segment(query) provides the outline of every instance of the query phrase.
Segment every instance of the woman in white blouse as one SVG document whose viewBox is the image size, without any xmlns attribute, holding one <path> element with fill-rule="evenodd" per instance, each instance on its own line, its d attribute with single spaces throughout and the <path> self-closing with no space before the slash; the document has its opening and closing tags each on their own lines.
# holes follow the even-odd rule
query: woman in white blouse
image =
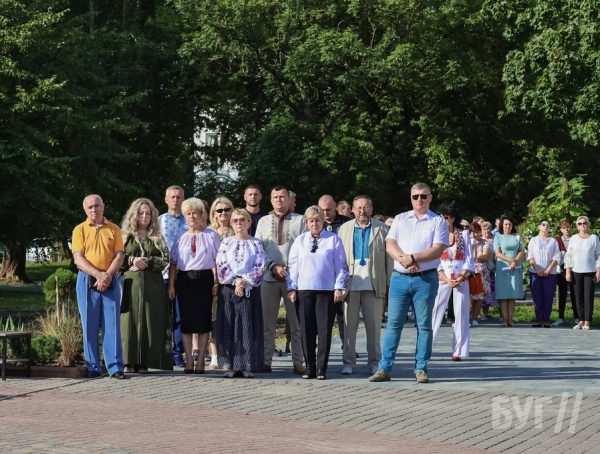
<svg viewBox="0 0 600 454">
<path fill-rule="evenodd" d="M 194 359 L 192 353 L 192 339 L 193 333 L 198 333 L 199 351 L 205 352 L 212 324 L 212 300 L 218 290 L 218 281 L 216 275 L 216 258 L 220 243 L 219 239 L 215 231 L 206 227 L 207 221 L 207 212 L 202 200 L 195 198 L 190 198 L 183 201 L 182 208 L 189 229 L 177 237 L 171 250 L 171 262 L 169 274 L 169 297 L 173 300 L 177 296 L 180 306 L 182 339 L 184 346 L 186 364 L 183 373 L 194 373 Z M 201 357 L 197 362 L 195 373 L 204 374 L 204 361 Z"/>
<path fill-rule="evenodd" d="M 438 208 L 438 212 L 445 220 L 448 227 L 450 244 L 441 257 L 441 262 L 438 267 L 439 285 L 432 316 L 433 324 L 433 343 L 435 343 L 451 294 L 453 295 L 454 312 L 455 316 L 454 331 L 452 350 L 452 360 L 457 361 L 469 356 L 469 319 L 470 301 L 468 277 L 475 269 L 469 228 L 461 229 L 460 224 L 460 218 L 454 204 L 442 205 Z"/>
<path fill-rule="evenodd" d="M 332 329 L 335 317 L 335 304 L 341 303 L 348 284 L 349 276 L 345 252 L 342 242 L 336 234 L 323 230 L 324 212 L 317 206 L 311 206 L 306 211 L 304 217 L 309 231 L 298 236 L 291 247 L 288 261 L 287 278 L 288 295 L 291 301 L 296 304 L 301 327 L 303 348 L 307 369 L 304 379 L 315 378 L 325 381 L 331 343 Z M 315 354 L 317 334 L 318 336 L 318 355 Z"/>
<path fill-rule="evenodd" d="M 589 232 L 589 220 L 587 216 L 581 216 L 577 218 L 577 226 L 578 234 L 573 236 L 570 240 L 567 252 L 565 256 L 566 278 L 568 282 L 574 281 L 580 322 L 572 328 L 577 329 L 589 330 L 592 318 L 594 305 L 594 282 L 600 280 L 600 241 L 597 236 Z"/>
<path fill-rule="evenodd" d="M 259 286 L 265 269 L 265 255 L 261 241 L 247 234 L 251 224 L 251 217 L 245 209 L 235 208 L 230 216 L 235 234 L 223 239 L 217 257 L 217 271 L 220 284 L 217 317 L 217 326 L 219 367 L 227 370 L 224 377 L 229 378 L 239 375 L 249 378 L 253 377 L 252 371 L 261 370 L 264 364 L 264 325 Z"/>
<path fill-rule="evenodd" d="M 536 322 L 531 326 L 550 328 L 550 317 L 552 309 L 552 305 L 556 290 L 556 266 L 560 259 L 560 253 L 558 243 L 554 238 L 549 237 L 550 228 L 550 224 L 547 219 L 543 219 L 539 225 L 539 235 L 531 239 L 528 246 L 527 260 L 530 265 L 531 286 L 536 316 Z"/>
</svg>

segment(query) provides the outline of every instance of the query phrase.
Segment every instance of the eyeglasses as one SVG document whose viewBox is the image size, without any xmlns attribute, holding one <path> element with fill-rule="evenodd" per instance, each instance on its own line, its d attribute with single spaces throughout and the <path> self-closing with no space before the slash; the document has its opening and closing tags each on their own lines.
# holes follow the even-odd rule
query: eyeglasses
<svg viewBox="0 0 600 454">
<path fill-rule="evenodd" d="M 229 213 L 231 210 L 231 208 L 227 207 L 229 208 L 225 208 L 217 209 L 214 211 L 219 214 L 224 213 L 222 212 Z"/>
<path fill-rule="evenodd" d="M 246 220 L 246 218 L 242 218 L 244 217 L 240 218 L 232 218 L 230 222 L 235 224 L 239 223 L 241 224 L 245 222 Z"/>
<path fill-rule="evenodd" d="M 428 198 L 430 194 L 415 194 L 411 195 L 411 198 L 416 201 L 417 200 L 420 198 L 423 200 L 424 200 Z"/>
<path fill-rule="evenodd" d="M 353 207 L 356 211 L 360 212 L 364 211 L 368 211 L 369 207 L 367 206 L 363 207 Z"/>
<path fill-rule="evenodd" d="M 317 237 L 313 237 L 313 242 L 311 250 L 311 253 L 315 253 L 318 248 L 318 242 L 319 238 Z"/>
<path fill-rule="evenodd" d="M 585 221 L 581 221 L 583 222 L 577 222 L 577 225 L 580 226 L 587 225 L 587 222 Z"/>
</svg>

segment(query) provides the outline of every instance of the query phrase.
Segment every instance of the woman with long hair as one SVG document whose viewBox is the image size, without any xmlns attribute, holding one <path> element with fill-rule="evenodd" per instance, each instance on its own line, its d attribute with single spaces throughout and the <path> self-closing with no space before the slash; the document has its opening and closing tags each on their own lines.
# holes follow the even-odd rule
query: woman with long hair
<svg viewBox="0 0 600 454">
<path fill-rule="evenodd" d="M 492 307 L 497 308 L 499 305 L 495 295 L 495 262 L 496 264 L 495 253 L 493 247 L 494 236 L 492 233 L 493 227 L 490 222 L 485 221 L 481 223 L 482 233 L 482 239 L 489 245 L 490 251 L 490 257 L 487 262 L 485 267 L 487 272 L 487 276 L 489 287 L 484 285 L 484 289 L 483 312 L 487 320 L 494 318 L 489 313 L 489 308 Z"/>
<path fill-rule="evenodd" d="M 169 263 L 168 249 L 160 230 L 158 219 L 158 211 L 149 199 L 139 198 L 132 203 L 123 219 L 122 232 L 125 252 L 122 270 L 124 274 L 121 307 L 121 333 L 124 362 L 128 372 L 146 373 L 149 368 L 167 370 L 173 369 L 171 338 L 171 311 L 165 303 L 165 288 L 162 272 Z"/>
<path fill-rule="evenodd" d="M 590 233 L 589 228 L 590 222 L 588 216 L 579 216 L 576 222 L 578 233 L 570 239 L 567 253 L 565 256 L 566 278 L 567 282 L 574 282 L 575 291 L 577 296 L 576 299 L 580 322 L 572 328 L 587 330 L 591 329 L 591 324 L 594 306 L 594 294 L 595 282 L 600 281 L 600 239 L 595 235 Z"/>
<path fill-rule="evenodd" d="M 524 253 L 524 245 L 520 235 L 516 231 L 515 225 L 513 221 L 505 215 L 501 215 L 499 230 L 494 239 L 494 249 L 496 257 L 496 296 L 500 303 L 500 308 L 502 319 L 502 326 L 514 327 L 514 322 L 513 318 L 515 303 L 515 299 L 523 299 L 523 275 L 521 262 L 523 261 Z"/>
<path fill-rule="evenodd" d="M 439 206 L 437 211 L 444 219 L 448 227 L 450 244 L 441 256 L 441 262 L 438 267 L 439 285 L 432 314 L 433 328 L 433 343 L 435 343 L 451 293 L 453 298 L 455 319 L 452 352 L 452 360 L 457 361 L 469 356 L 469 319 L 470 301 L 468 277 L 474 270 L 473 254 L 469 228 L 461 229 L 460 217 L 454 204 L 444 205 Z"/>
</svg>

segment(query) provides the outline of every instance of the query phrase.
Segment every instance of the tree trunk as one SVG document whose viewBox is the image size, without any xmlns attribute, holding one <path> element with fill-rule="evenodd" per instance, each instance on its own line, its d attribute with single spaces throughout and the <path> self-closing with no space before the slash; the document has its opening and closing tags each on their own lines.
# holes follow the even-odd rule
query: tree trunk
<svg viewBox="0 0 600 454">
<path fill-rule="evenodd" d="M 2 266 L 0 269 L 0 278 L 9 281 L 13 281 L 30 282 L 26 275 L 25 267 L 26 259 L 26 249 L 21 245 L 12 244 L 14 245 L 6 245 L 3 256 Z"/>
<path fill-rule="evenodd" d="M 72 254 L 69 248 L 68 240 L 64 239 L 62 240 L 52 241 L 51 254 L 51 261 L 58 261 L 69 260 L 72 258 Z"/>
</svg>

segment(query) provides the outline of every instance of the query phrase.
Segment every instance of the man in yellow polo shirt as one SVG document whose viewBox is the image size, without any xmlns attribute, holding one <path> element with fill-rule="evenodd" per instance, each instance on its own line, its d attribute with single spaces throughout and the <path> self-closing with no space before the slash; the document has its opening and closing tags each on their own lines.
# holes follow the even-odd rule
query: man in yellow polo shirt
<svg viewBox="0 0 600 454">
<path fill-rule="evenodd" d="M 100 320 L 102 324 L 102 340 L 104 357 L 107 370 L 112 378 L 125 379 L 120 332 L 120 289 L 118 281 L 115 277 L 123 263 L 124 249 L 121 231 L 117 225 L 110 222 L 104 217 L 104 203 L 99 195 L 89 195 L 84 199 L 83 206 L 88 219 L 74 228 L 72 240 L 72 249 L 75 263 L 79 269 L 76 289 L 79 309 L 82 322 L 84 342 L 84 352 L 88 371 L 87 378 L 93 378 L 101 376 L 100 357 L 98 339 Z"/>
</svg>

